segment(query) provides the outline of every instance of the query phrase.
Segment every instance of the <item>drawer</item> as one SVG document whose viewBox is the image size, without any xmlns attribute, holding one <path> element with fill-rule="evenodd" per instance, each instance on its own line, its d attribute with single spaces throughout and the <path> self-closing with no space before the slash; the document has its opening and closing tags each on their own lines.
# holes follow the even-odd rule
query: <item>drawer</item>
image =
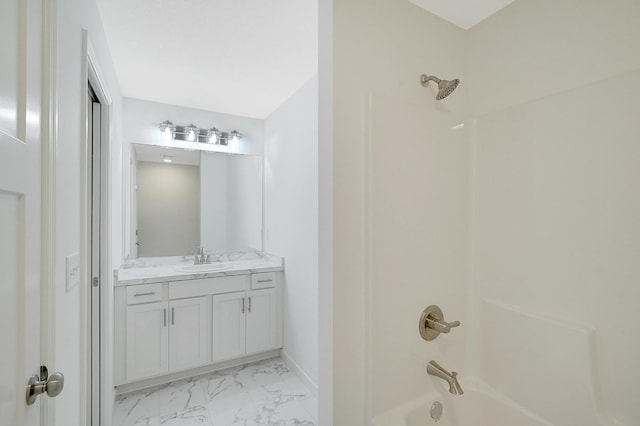
<svg viewBox="0 0 640 426">
<path fill-rule="evenodd" d="M 267 273 L 256 273 L 251 275 L 251 289 L 258 289 L 271 288 L 276 286 L 277 278 L 276 272 L 269 272 Z"/>
<path fill-rule="evenodd" d="M 169 299 L 173 300 L 185 298 L 227 293 L 247 290 L 249 286 L 249 275 L 238 275 L 234 276 L 222 277 L 188 280 L 172 282 L 169 285 Z"/>
<path fill-rule="evenodd" d="M 154 283 L 152 284 L 136 285 L 128 286 L 126 290 L 127 294 L 127 305 L 161 301 L 162 299 L 162 283 Z"/>
</svg>

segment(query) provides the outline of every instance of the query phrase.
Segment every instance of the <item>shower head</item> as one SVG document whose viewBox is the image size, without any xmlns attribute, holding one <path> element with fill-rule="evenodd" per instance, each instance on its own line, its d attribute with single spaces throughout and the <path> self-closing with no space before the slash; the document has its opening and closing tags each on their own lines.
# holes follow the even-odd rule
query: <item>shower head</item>
<svg viewBox="0 0 640 426">
<path fill-rule="evenodd" d="M 441 100 L 445 98 L 451 94 L 455 90 L 459 84 L 459 79 L 449 80 L 442 80 L 434 76 L 428 76 L 423 73 L 420 77 L 421 84 L 424 88 L 428 86 L 429 81 L 435 81 L 438 85 L 438 92 L 436 96 L 436 100 Z"/>
</svg>

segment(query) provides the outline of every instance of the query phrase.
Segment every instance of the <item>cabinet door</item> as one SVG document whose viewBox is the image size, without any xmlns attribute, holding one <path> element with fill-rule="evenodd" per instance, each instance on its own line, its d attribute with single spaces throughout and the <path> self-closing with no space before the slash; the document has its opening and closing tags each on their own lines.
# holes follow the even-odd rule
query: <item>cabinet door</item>
<svg viewBox="0 0 640 426">
<path fill-rule="evenodd" d="M 277 332 L 276 328 L 277 320 L 276 288 L 267 289 L 251 291 L 247 292 L 248 304 L 247 302 L 246 350 L 247 354 L 260 352 L 277 348 Z"/>
<path fill-rule="evenodd" d="M 168 333 L 167 302 L 158 302 L 131 306 L 127 306 L 126 347 L 126 380 L 130 381 L 162 374 L 168 372 Z"/>
<path fill-rule="evenodd" d="M 245 354 L 245 315 L 246 307 L 245 292 L 237 292 L 212 296 L 212 361 L 215 362 L 241 356 Z"/>
<path fill-rule="evenodd" d="M 200 297 L 178 300 L 169 302 L 169 371 L 174 371 L 202 365 L 208 363 L 210 347 L 209 342 L 210 327 L 209 314 L 209 297 Z"/>
</svg>

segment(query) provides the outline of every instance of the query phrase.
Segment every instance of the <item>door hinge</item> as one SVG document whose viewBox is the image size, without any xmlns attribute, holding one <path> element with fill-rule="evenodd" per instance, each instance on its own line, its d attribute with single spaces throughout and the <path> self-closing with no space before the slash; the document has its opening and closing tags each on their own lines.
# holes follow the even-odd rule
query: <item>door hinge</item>
<svg viewBox="0 0 640 426">
<path fill-rule="evenodd" d="M 92 286 L 94 287 L 98 287 L 99 285 L 99 277 L 94 277 L 92 280 Z"/>
</svg>

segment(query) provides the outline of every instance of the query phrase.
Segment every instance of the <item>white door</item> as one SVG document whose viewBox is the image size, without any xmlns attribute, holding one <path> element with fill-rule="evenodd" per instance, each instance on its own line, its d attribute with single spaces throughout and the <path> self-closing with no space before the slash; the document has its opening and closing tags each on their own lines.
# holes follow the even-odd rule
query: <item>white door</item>
<svg viewBox="0 0 640 426">
<path fill-rule="evenodd" d="M 198 297 L 173 301 L 169 302 L 170 312 L 169 353 L 169 371 L 176 371 L 205 364 L 209 362 L 210 348 L 210 324 L 208 312 L 210 303 L 209 296 Z"/>
<path fill-rule="evenodd" d="M 212 296 L 212 361 L 215 362 L 237 357 L 245 355 L 245 315 L 247 304 L 245 297 L 245 291 Z"/>
<path fill-rule="evenodd" d="M 6 373 L 0 383 L 0 425 L 34 426 L 46 423 L 46 416 L 41 416 L 42 395 L 35 399 L 33 405 L 27 405 L 25 387 L 31 375 L 37 374 L 46 356 L 46 348 L 41 345 L 41 276 L 40 272 L 41 246 L 41 130 L 42 32 L 41 2 L 37 1 L 1 0 L 0 5 L 0 343 L 0 363 Z"/>
<path fill-rule="evenodd" d="M 25 402 L 25 386 L 30 376 L 39 372 L 40 360 L 40 281 L 39 266 L 40 262 L 39 215 L 40 198 L 39 175 L 37 168 L 38 160 L 37 150 L 33 143 L 25 144 L 4 133 L 0 133 L 0 322 L 0 363 L 8 374 L 0 383 L 0 425 L 40 425 L 38 403 L 28 407 Z M 30 177 L 29 172 L 37 173 Z"/>
<path fill-rule="evenodd" d="M 168 372 L 168 304 L 163 302 L 127 306 L 126 345 L 126 380 L 130 381 L 150 377 Z"/>
<path fill-rule="evenodd" d="M 276 328 L 277 320 L 276 288 L 270 288 L 268 289 L 256 290 L 247 292 L 247 300 L 248 304 L 247 309 L 246 340 L 246 353 L 250 354 L 277 348 L 277 332 Z"/>
</svg>

